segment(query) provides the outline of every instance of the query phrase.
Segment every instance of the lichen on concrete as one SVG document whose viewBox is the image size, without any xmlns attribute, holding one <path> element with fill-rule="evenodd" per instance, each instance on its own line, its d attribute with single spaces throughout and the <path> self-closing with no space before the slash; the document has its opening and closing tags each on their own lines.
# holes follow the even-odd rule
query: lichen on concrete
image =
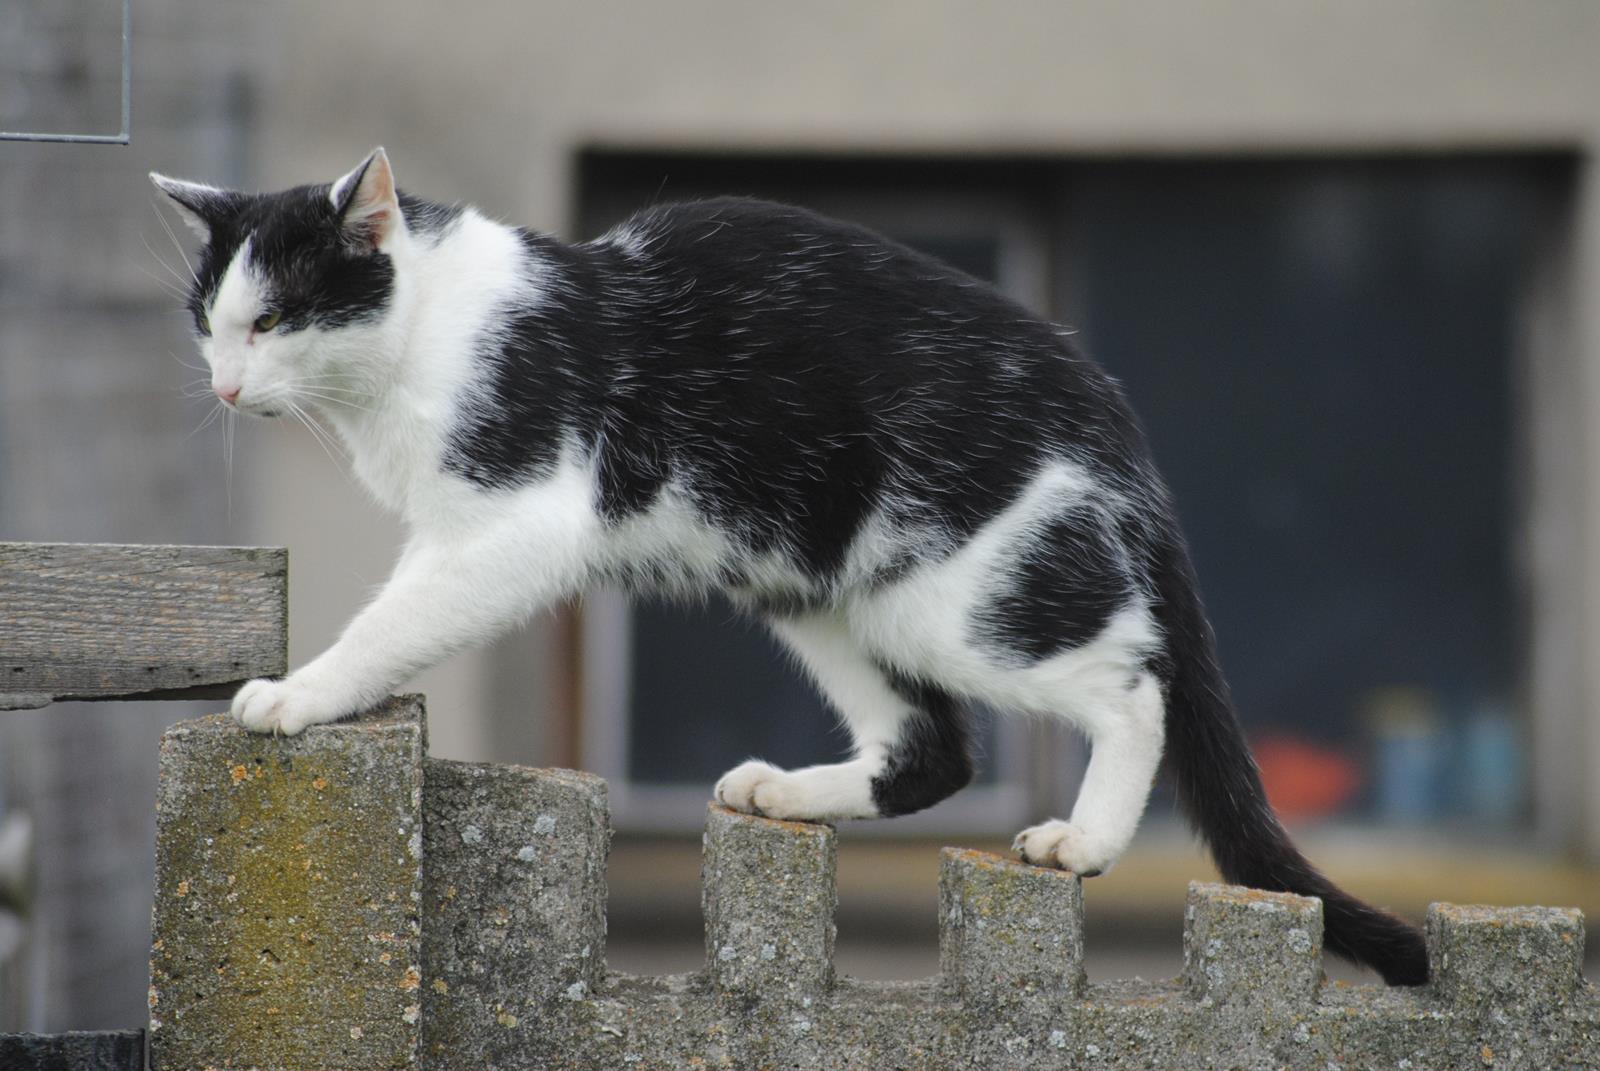
<svg viewBox="0 0 1600 1071">
<path fill-rule="evenodd" d="M 389 702 L 352 722 L 309 729 L 291 740 L 251 734 L 221 716 L 177 724 L 163 737 L 158 805 L 157 880 L 150 993 L 152 1063 L 158 1068 L 249 1067 L 414 1067 L 419 1034 L 421 779 L 422 733 L 420 700 L 412 697 Z"/>
</svg>

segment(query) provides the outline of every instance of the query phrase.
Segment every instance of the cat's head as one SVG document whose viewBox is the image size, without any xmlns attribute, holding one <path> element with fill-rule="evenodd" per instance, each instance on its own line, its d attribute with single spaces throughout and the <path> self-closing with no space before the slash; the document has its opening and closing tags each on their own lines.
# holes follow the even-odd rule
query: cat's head
<svg viewBox="0 0 1600 1071">
<path fill-rule="evenodd" d="M 407 230 L 388 158 L 381 148 L 336 182 L 255 195 L 151 174 L 151 180 L 176 203 L 185 220 L 205 241 L 193 273 L 188 302 L 200 348 L 211 370 L 213 391 L 226 403 L 248 414 L 275 415 L 302 401 L 319 405 L 360 404 L 360 397 L 382 365 L 395 319 L 397 264 L 407 253 Z"/>
</svg>

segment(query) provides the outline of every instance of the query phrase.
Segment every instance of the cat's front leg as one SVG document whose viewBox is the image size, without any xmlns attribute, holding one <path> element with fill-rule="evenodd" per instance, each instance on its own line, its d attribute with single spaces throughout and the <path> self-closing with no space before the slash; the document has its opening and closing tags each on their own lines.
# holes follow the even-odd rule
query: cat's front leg
<svg viewBox="0 0 1600 1071">
<path fill-rule="evenodd" d="M 235 695 L 231 705 L 232 716 L 243 726 L 255 732 L 294 736 L 310 725 L 333 721 L 347 715 L 330 693 L 294 676 L 282 680 L 258 679 L 248 681 Z"/>
<path fill-rule="evenodd" d="M 417 542 L 408 548 L 381 593 L 353 619 L 337 642 L 317 658 L 283 680 L 251 680 L 238 691 L 231 706 L 233 716 L 250 731 L 294 735 L 309 726 L 334 721 L 371 707 L 412 676 L 462 649 L 487 640 L 533 612 L 572 592 L 581 573 L 582 538 L 553 524 L 541 533 L 508 526 L 463 540 Z"/>
</svg>

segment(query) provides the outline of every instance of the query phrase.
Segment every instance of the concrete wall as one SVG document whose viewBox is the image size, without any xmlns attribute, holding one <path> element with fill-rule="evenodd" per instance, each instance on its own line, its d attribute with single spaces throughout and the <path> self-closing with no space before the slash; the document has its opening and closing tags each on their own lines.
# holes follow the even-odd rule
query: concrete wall
<svg viewBox="0 0 1600 1071">
<path fill-rule="evenodd" d="M 1580 975 L 1584 917 L 1574 909 L 1432 906 L 1426 930 L 1429 984 L 1402 988 L 1332 986 L 1322 977 L 1323 903 L 1313 898 L 1191 883 L 1185 913 L 1183 978 L 1087 984 L 1084 968 L 1086 919 L 1078 876 L 974 851 L 944 849 L 939 882 L 939 976 L 909 983 L 858 982 L 834 972 L 836 850 L 831 826 L 744 816 L 714 805 L 707 813 L 702 874 L 705 967 L 674 977 L 633 977 L 608 970 L 605 889 L 609 836 L 605 782 L 586 774 L 424 758 L 420 707 L 411 696 L 355 723 L 317 727 L 287 742 L 253 735 L 219 717 L 176 725 L 163 740 L 149 1043 L 155 1067 L 533 1068 L 880 1068 L 1263 1067 L 1593 1067 L 1600 1038 L 1600 1000 Z"/>
</svg>

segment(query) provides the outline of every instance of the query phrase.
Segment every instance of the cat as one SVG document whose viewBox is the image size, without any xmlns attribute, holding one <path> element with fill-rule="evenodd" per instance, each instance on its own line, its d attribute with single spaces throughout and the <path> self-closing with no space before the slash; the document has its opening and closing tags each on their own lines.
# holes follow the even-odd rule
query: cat
<svg viewBox="0 0 1600 1071">
<path fill-rule="evenodd" d="M 410 531 L 391 578 L 328 650 L 284 679 L 248 681 L 232 700 L 232 714 L 251 731 L 290 734 L 364 710 L 422 669 L 598 583 L 676 597 L 720 591 L 768 626 L 812 676 L 854 738 L 849 760 L 791 770 L 747 760 L 717 781 L 714 798 L 736 811 L 822 822 L 907 814 L 936 804 L 974 776 L 963 701 L 1067 722 L 1087 736 L 1092 752 L 1072 814 L 1023 829 L 1013 846 L 1026 861 L 1092 876 L 1108 870 L 1132 840 L 1165 750 L 1180 802 L 1229 882 L 1322 897 L 1328 947 L 1402 985 L 1427 981 L 1427 956 L 1418 930 L 1343 893 L 1301 856 L 1271 811 L 1230 701 L 1172 501 L 1118 385 L 1051 324 L 965 274 L 860 227 L 797 208 L 737 197 L 654 205 L 593 241 L 571 244 L 399 191 L 382 148 L 335 182 L 255 195 L 151 174 L 203 241 L 188 302 L 216 396 L 238 412 L 269 417 L 313 406 L 347 443 L 357 477 Z"/>
</svg>

